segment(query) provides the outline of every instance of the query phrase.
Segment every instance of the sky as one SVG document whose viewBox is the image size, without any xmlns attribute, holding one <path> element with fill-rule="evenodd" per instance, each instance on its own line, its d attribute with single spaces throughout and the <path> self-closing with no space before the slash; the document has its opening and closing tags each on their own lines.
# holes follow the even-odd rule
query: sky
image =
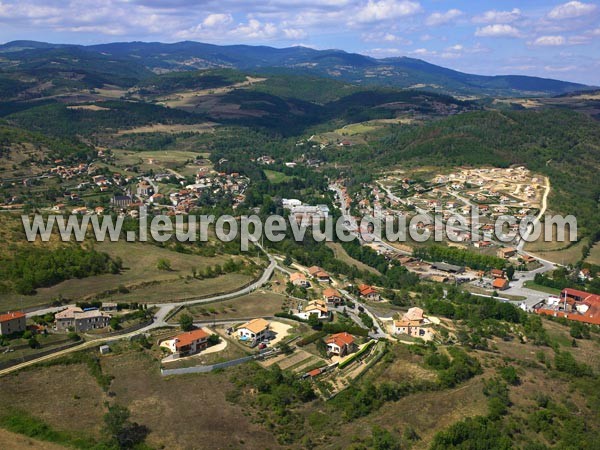
<svg viewBox="0 0 600 450">
<path fill-rule="evenodd" d="M 473 1 L 461 0 L 195 0 L 86 0 L 68 1 L 46 0 L 0 0 L 0 42 L 22 39 L 59 43 L 89 44 L 122 41 L 149 41 L 172 42 L 190 40 L 219 44 L 244 44 L 283 47 L 301 45 L 317 49 L 335 48 L 377 57 L 408 56 L 465 72 L 488 75 L 503 74 L 523 74 L 600 85 L 600 1 L 504 0 Z"/>
</svg>

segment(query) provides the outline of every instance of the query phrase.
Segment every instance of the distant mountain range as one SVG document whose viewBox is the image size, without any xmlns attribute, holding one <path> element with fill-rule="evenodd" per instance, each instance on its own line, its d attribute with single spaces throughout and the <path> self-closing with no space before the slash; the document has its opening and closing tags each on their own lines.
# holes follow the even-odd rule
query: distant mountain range
<svg viewBox="0 0 600 450">
<path fill-rule="evenodd" d="M 46 43 L 33 41 L 13 41 L 0 46 L 0 74 L 33 71 L 42 76 L 44 71 L 54 72 L 58 70 L 91 71 L 99 82 L 114 83 L 126 86 L 134 84 L 156 73 L 224 67 L 265 74 L 272 73 L 308 74 L 328 77 L 359 85 L 380 85 L 401 88 L 415 88 L 458 95 L 476 95 L 517 97 L 522 96 L 553 96 L 595 88 L 581 84 L 545 78 L 511 75 L 485 76 L 464 73 L 428 63 L 422 60 L 405 57 L 379 59 L 339 50 L 316 50 L 304 47 L 276 48 L 265 46 L 233 45 L 223 46 L 188 41 L 170 44 L 161 43 L 127 42 L 85 46 Z"/>
</svg>

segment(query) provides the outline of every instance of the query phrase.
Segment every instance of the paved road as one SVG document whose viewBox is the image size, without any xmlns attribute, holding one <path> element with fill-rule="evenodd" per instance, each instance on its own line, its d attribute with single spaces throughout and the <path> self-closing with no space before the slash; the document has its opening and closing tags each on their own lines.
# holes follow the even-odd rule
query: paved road
<svg viewBox="0 0 600 450">
<path fill-rule="evenodd" d="M 258 280 L 251 284 L 235 292 L 209 297 L 189 300 L 181 302 L 177 302 L 157 304 L 149 304 L 148 307 L 157 307 L 158 309 L 155 315 L 154 323 L 130 333 L 117 336 L 110 336 L 87 341 L 78 346 L 73 347 L 23 363 L 1 370 L 0 371 L 0 376 L 17 371 L 25 367 L 30 366 L 39 362 L 59 357 L 72 352 L 97 346 L 102 343 L 125 339 L 144 333 L 156 328 L 172 326 L 166 322 L 166 318 L 173 309 L 180 306 L 186 306 L 225 300 L 248 294 L 266 284 L 271 277 L 276 266 L 276 261 L 271 255 L 265 252 L 269 259 L 270 263 Z M 55 312 L 65 308 L 65 306 L 57 308 L 47 308 L 28 313 L 27 316 L 44 314 L 48 312 Z"/>
</svg>

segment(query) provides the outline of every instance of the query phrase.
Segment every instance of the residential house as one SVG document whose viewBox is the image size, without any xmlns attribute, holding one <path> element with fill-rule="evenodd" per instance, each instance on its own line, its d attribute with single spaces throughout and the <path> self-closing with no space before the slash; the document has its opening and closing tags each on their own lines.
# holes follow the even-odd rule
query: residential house
<svg viewBox="0 0 600 450">
<path fill-rule="evenodd" d="M 491 269 L 490 272 L 491 276 L 495 278 L 504 278 L 505 276 L 505 274 L 503 270 L 499 269 Z"/>
<path fill-rule="evenodd" d="M 330 282 L 331 280 L 329 274 L 326 272 L 321 268 L 317 266 L 313 266 L 308 269 L 308 271 L 310 276 L 316 279 L 321 282 Z"/>
<path fill-rule="evenodd" d="M 348 354 L 353 352 L 356 348 L 353 336 L 346 332 L 342 332 L 333 335 L 326 339 L 327 350 L 328 354 L 332 355 L 336 355 L 342 357 Z"/>
<path fill-rule="evenodd" d="M 289 279 L 291 283 L 295 286 L 299 286 L 307 288 L 311 287 L 310 286 L 310 282 L 309 282 L 304 274 L 300 272 L 295 272 L 290 275 Z"/>
<path fill-rule="evenodd" d="M 176 356 L 180 357 L 194 354 L 200 352 L 208 347 L 208 340 L 209 334 L 201 329 L 195 330 L 180 334 L 176 336 L 172 339 L 161 342 L 160 346 L 167 348 Z"/>
<path fill-rule="evenodd" d="M 68 331 L 72 329 L 77 332 L 85 332 L 94 329 L 99 329 L 107 327 L 109 324 L 111 317 L 110 315 L 96 309 L 86 310 L 85 311 L 78 307 L 69 307 L 66 309 L 55 314 L 55 319 L 56 329 L 59 331 Z"/>
<path fill-rule="evenodd" d="M 115 195 L 111 200 L 111 204 L 118 207 L 125 207 L 129 206 L 132 202 L 132 198 L 128 195 Z"/>
<path fill-rule="evenodd" d="M 394 321 L 393 330 L 395 334 L 404 334 L 413 337 L 417 337 L 426 340 L 431 340 L 433 336 L 433 331 L 430 326 L 431 322 L 424 315 L 424 311 L 420 308 L 416 307 L 412 307 L 403 316 L 401 320 Z"/>
<path fill-rule="evenodd" d="M 343 298 L 339 292 L 335 289 L 328 287 L 323 292 L 323 297 L 325 301 L 329 304 L 336 306 L 338 306 L 343 302 Z"/>
<path fill-rule="evenodd" d="M 240 326 L 237 330 L 238 338 L 242 341 L 249 341 L 252 345 L 256 345 L 259 342 L 266 340 L 268 340 L 270 336 L 269 323 L 266 319 L 258 318 L 250 321 Z"/>
<path fill-rule="evenodd" d="M 294 314 L 296 316 L 302 319 L 307 320 L 313 315 L 320 320 L 325 320 L 330 318 L 330 313 L 325 302 L 321 300 L 314 300 L 309 302 L 307 306 L 303 309 Z"/>
<path fill-rule="evenodd" d="M 360 296 L 365 299 L 370 300 L 376 301 L 380 299 L 380 297 L 376 290 L 371 286 L 363 284 L 359 286 L 359 288 Z"/>
<path fill-rule="evenodd" d="M 16 311 L 18 312 L 11 312 L 4 314 L 0 314 L 0 336 L 5 335 L 12 335 L 10 334 L 21 332 L 26 330 L 26 316 L 24 313 Z"/>
<path fill-rule="evenodd" d="M 516 255 L 517 251 L 515 248 L 511 247 L 506 247 L 508 248 L 502 248 L 498 249 L 497 253 L 497 257 L 506 259 L 512 257 Z"/>
<path fill-rule="evenodd" d="M 492 283 L 492 287 L 496 290 L 500 290 L 501 291 L 505 290 L 509 288 L 509 282 L 507 279 L 503 278 L 495 278 Z"/>
</svg>

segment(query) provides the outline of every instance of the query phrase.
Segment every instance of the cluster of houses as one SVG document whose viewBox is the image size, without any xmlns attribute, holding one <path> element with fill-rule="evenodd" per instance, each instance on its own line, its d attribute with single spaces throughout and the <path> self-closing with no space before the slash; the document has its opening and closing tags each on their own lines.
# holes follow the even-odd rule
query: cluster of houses
<svg viewBox="0 0 600 450">
<path fill-rule="evenodd" d="M 594 294 L 579 290 L 570 288 L 566 288 L 561 291 L 560 297 L 551 296 L 539 304 L 534 306 L 534 312 L 541 315 L 546 315 L 556 317 L 562 317 L 571 320 L 596 325 L 600 325 L 600 295 Z"/>
</svg>

